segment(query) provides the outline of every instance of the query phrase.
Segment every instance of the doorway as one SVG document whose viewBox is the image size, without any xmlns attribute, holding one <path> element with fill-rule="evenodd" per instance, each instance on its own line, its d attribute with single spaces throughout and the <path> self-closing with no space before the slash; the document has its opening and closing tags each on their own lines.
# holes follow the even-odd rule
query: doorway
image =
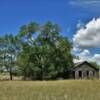
<svg viewBox="0 0 100 100">
<path fill-rule="evenodd" d="M 73 71 L 72 74 L 74 76 L 72 76 L 74 80 L 75 76 L 75 71 Z"/>
<path fill-rule="evenodd" d="M 79 71 L 79 78 L 82 78 L 82 71 Z"/>
</svg>

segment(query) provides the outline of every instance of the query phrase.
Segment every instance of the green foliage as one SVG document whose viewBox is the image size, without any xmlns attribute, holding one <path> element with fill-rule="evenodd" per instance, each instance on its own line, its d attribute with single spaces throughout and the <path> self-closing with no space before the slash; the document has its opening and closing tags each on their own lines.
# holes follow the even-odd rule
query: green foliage
<svg viewBox="0 0 100 100">
<path fill-rule="evenodd" d="M 100 65 L 99 65 L 95 62 L 90 62 L 94 67 L 99 69 L 100 67 Z"/>
<path fill-rule="evenodd" d="M 21 52 L 20 53 L 18 57 L 18 61 L 21 69 L 24 76 L 24 78 L 29 77 L 32 79 L 42 79 L 40 80 L 49 79 L 56 79 L 58 77 L 63 77 L 64 79 L 64 75 L 69 68 L 70 67 L 73 65 L 73 58 L 71 54 L 72 45 L 66 37 L 60 36 L 60 29 L 58 25 L 56 24 L 50 23 L 52 22 L 47 22 L 47 23 L 41 26 L 35 23 L 31 23 L 27 25 L 22 26 L 19 34 L 21 37 L 21 38 L 23 41 L 22 47 L 23 47 Z M 28 37 L 27 39 L 25 38 L 23 40 L 23 37 Z M 33 34 L 33 32 L 36 37 L 35 37 L 31 34 Z"/>
<path fill-rule="evenodd" d="M 0 61 L 1 69 L 6 70 L 8 73 L 9 71 L 10 77 L 11 81 L 12 79 L 13 71 L 16 69 L 14 68 L 16 65 L 16 56 L 19 50 L 19 40 L 17 36 L 13 36 L 12 34 L 6 34 L 6 35 L 1 37 L 0 40 Z"/>
<path fill-rule="evenodd" d="M 59 26 L 59 25 L 53 23 L 49 21 L 46 24 L 42 25 L 40 25 L 34 22 L 32 22 L 27 25 L 23 25 L 20 29 L 19 34 L 16 36 L 15 36 L 11 34 L 7 34 L 4 36 L 0 37 L 0 64 L 1 68 L 0 68 L 2 71 L 6 69 L 7 73 L 8 71 L 10 75 L 10 79 L 12 80 L 12 76 L 15 75 L 19 75 L 24 76 L 24 79 L 28 78 L 36 80 L 45 80 L 61 78 L 66 78 L 67 76 L 66 72 L 67 72 L 69 68 L 73 66 L 73 57 L 71 53 L 72 45 L 68 39 L 67 37 L 64 37 L 59 34 L 61 34 L 61 30 Z"/>
<path fill-rule="evenodd" d="M 38 24 L 33 22 L 32 22 L 27 25 L 23 25 L 20 29 L 20 35 L 19 33 L 20 37 L 27 36 L 27 38 L 31 38 L 31 37 L 35 32 L 39 30 Z"/>
</svg>

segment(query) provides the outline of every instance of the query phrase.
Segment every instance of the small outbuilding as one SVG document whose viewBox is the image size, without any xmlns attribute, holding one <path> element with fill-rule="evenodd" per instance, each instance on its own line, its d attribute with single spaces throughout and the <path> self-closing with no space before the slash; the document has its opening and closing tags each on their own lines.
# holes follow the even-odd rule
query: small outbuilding
<svg viewBox="0 0 100 100">
<path fill-rule="evenodd" d="M 99 68 L 97 68 L 88 62 L 86 61 L 80 63 L 76 63 L 72 69 L 70 71 L 70 77 L 74 79 L 88 79 L 95 78 L 99 78 Z"/>
</svg>

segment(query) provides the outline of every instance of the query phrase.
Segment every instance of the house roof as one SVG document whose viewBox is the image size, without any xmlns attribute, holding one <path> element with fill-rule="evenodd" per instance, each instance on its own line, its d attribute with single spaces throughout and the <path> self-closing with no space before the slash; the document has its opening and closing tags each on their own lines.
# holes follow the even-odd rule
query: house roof
<svg viewBox="0 0 100 100">
<path fill-rule="evenodd" d="M 86 64 L 95 69 L 96 70 L 100 70 L 94 66 L 90 63 L 86 61 L 81 62 L 75 63 L 73 68 L 71 69 L 74 69 L 81 66 L 81 65 Z"/>
</svg>

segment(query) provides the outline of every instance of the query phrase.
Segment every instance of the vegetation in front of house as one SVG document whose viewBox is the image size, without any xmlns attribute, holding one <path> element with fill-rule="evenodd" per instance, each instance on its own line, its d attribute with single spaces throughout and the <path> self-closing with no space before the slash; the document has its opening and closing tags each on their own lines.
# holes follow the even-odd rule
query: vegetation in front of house
<svg viewBox="0 0 100 100">
<path fill-rule="evenodd" d="M 16 36 L 11 34 L 7 34 L 4 36 L 0 37 L 0 71 L 3 72 L 8 72 L 10 76 L 11 81 L 14 78 L 11 76 L 15 75 L 19 76 L 23 76 L 23 79 L 30 78 L 28 79 L 37 80 L 45 80 L 61 78 L 67 78 L 67 73 L 66 73 L 69 68 L 73 66 L 73 57 L 71 53 L 72 45 L 72 43 L 67 39 L 69 38 L 61 36 L 61 31 L 59 26 L 58 25 L 51 22 L 47 22 L 46 24 L 42 25 L 40 25 L 34 22 L 32 22 L 27 25 L 23 25 L 19 30 L 19 32 Z"/>
<path fill-rule="evenodd" d="M 67 81 L 41 81 L 43 82 L 39 81 L 26 81 L 28 82 L 24 81 L 4 81 L 0 82 L 0 100 L 34 100 L 32 99 L 37 100 L 100 100 L 100 81 L 98 80 L 71 80 Z"/>
</svg>

